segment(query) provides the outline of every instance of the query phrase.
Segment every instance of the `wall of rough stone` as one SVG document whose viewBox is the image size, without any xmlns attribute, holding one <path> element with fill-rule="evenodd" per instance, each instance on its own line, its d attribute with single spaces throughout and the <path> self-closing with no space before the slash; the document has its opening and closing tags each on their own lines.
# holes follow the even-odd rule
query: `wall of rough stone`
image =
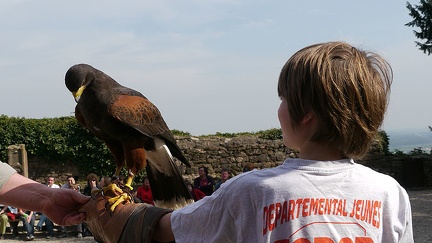
<svg viewBox="0 0 432 243">
<path fill-rule="evenodd" d="M 288 157 L 297 157 L 295 151 L 289 149 L 284 146 L 282 140 L 267 140 L 258 138 L 254 136 L 242 136 L 240 137 L 230 138 L 210 137 L 206 138 L 188 137 L 177 138 L 177 142 L 184 154 L 192 163 L 192 168 L 183 168 L 186 177 L 190 176 L 194 177 L 197 176 L 198 167 L 203 166 L 208 167 L 210 176 L 218 177 L 223 167 L 229 169 L 235 175 L 241 173 L 245 165 L 250 164 L 256 169 L 260 169 L 274 167 L 280 164 Z"/>
<path fill-rule="evenodd" d="M 184 175 L 185 179 L 191 180 L 197 176 L 198 167 L 203 166 L 208 167 L 210 175 L 216 178 L 220 178 L 220 172 L 222 168 L 228 168 L 235 175 L 241 173 L 245 165 L 251 164 L 257 169 L 271 168 L 281 164 L 288 157 L 297 157 L 297 152 L 284 147 L 282 140 L 267 140 L 252 136 L 241 136 L 233 138 L 211 137 L 178 137 L 177 142 L 186 157 L 193 164 L 191 168 L 181 165 L 178 166 Z M 432 186 L 432 157 L 428 155 L 427 156 L 401 157 L 388 156 L 374 152 L 357 162 L 361 163 L 378 171 L 391 176 L 407 187 L 419 187 Z M 60 181 L 65 181 L 66 175 L 80 175 L 79 168 L 71 164 L 58 165 L 58 163 L 50 163 L 34 158 L 29 155 L 29 177 L 44 183 L 46 177 L 50 175 L 55 176 Z M 85 180 L 85 175 L 81 175 L 81 180 Z"/>
<path fill-rule="evenodd" d="M 417 188 L 432 187 L 432 155 L 397 156 L 387 156 L 382 154 L 374 153 L 368 155 L 362 160 L 358 161 L 358 162 L 375 170 L 393 177 L 402 185 L 406 188 Z"/>
</svg>

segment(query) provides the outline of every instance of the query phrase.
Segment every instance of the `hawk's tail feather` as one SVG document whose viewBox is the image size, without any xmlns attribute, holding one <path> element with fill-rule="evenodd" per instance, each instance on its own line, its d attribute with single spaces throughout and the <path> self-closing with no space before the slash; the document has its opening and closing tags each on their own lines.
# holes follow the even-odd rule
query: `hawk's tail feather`
<svg viewBox="0 0 432 243">
<path fill-rule="evenodd" d="M 169 149 L 163 140 L 155 139 L 156 150 L 147 151 L 148 158 L 148 162 L 146 165 L 146 170 L 152 192 L 153 199 L 158 206 L 166 208 L 175 209 L 181 208 L 193 202 L 193 198 L 190 193 L 180 172 Z"/>
<path fill-rule="evenodd" d="M 174 163 L 172 163 L 174 172 L 169 175 L 161 172 L 153 166 L 151 162 L 146 165 L 147 176 L 149 180 L 155 205 L 160 207 L 172 209 L 178 209 L 183 207 L 193 202 L 193 199 L 187 188 L 187 187 L 178 169 Z"/>
</svg>

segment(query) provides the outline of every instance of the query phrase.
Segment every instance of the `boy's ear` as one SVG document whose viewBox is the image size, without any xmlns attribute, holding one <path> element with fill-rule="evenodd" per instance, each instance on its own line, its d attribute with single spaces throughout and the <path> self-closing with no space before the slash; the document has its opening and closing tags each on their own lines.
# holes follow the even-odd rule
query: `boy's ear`
<svg viewBox="0 0 432 243">
<path fill-rule="evenodd" d="M 302 124 L 306 124 L 314 120 L 315 118 L 315 114 L 313 112 L 309 112 L 307 113 L 306 113 L 301 122 Z"/>
</svg>

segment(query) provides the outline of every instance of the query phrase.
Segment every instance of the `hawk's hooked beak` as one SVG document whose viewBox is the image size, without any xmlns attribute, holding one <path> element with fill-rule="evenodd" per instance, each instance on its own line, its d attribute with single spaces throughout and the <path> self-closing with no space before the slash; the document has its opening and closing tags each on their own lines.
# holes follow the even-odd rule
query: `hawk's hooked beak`
<svg viewBox="0 0 432 243">
<path fill-rule="evenodd" d="M 76 92 L 72 92 L 73 95 L 76 102 L 77 103 L 78 103 L 82 93 L 84 90 L 86 86 L 81 86 Z"/>
</svg>

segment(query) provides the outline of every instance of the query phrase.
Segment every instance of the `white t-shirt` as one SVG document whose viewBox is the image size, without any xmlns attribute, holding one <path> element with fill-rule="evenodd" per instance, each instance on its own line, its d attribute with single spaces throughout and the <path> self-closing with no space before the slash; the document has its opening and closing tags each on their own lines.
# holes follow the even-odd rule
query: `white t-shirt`
<svg viewBox="0 0 432 243">
<path fill-rule="evenodd" d="M 356 163 L 352 160 L 326 161 L 314 161 L 298 159 L 288 159 L 281 165 L 272 169 L 255 170 L 237 176 L 224 183 L 214 194 L 186 207 L 173 212 L 171 218 L 172 229 L 177 243 L 188 242 L 260 242 L 283 243 L 327 242 L 375 243 L 382 242 L 400 242 L 413 243 L 411 208 L 407 193 L 393 178 Z"/>
</svg>

